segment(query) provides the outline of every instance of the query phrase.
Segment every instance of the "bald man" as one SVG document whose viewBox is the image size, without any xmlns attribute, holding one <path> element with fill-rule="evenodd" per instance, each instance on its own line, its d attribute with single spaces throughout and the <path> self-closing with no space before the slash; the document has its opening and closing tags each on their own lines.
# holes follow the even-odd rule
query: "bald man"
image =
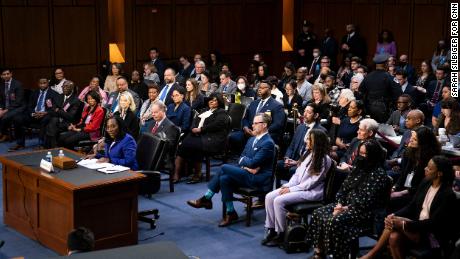
<svg viewBox="0 0 460 259">
<path fill-rule="evenodd" d="M 418 109 L 414 109 L 409 112 L 406 118 L 405 122 L 406 130 L 403 135 L 399 146 L 397 150 L 395 150 L 391 157 L 391 159 L 387 161 L 390 166 L 394 166 L 400 164 L 402 154 L 403 154 L 405 150 L 411 136 L 411 131 L 414 130 L 423 125 L 425 117 L 423 112 L 422 111 Z"/>
</svg>

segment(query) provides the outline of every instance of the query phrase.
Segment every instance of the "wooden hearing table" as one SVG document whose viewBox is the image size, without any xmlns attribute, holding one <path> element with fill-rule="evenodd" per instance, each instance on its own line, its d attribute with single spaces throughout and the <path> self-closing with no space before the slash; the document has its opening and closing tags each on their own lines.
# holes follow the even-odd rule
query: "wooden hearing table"
<svg viewBox="0 0 460 259">
<path fill-rule="evenodd" d="M 58 171 L 50 174 L 39 168 L 40 160 L 45 157 L 48 150 L 13 154 L 5 156 L 0 156 L 3 172 L 3 215 L 5 224 L 62 255 L 67 253 L 67 235 L 73 229 L 79 227 L 86 227 L 94 232 L 96 241 L 95 249 L 104 249 L 137 244 L 138 236 L 137 212 L 138 214 L 138 182 L 146 176 L 135 172 L 129 171 L 112 174 L 105 174 L 79 166 L 74 169 Z M 81 155 L 72 151 L 64 149 L 65 155 L 74 159 L 79 159 Z M 52 149 L 53 156 L 58 155 L 58 149 Z"/>
</svg>

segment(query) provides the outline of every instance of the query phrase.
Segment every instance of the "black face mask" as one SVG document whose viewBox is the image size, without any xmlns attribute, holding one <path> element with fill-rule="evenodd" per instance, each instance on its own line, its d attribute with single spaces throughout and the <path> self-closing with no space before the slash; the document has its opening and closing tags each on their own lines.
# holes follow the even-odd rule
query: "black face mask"
<svg viewBox="0 0 460 259">
<path fill-rule="evenodd" d="M 366 157 L 359 155 L 355 158 L 355 159 L 354 163 L 357 168 L 360 169 L 367 169 L 369 165 L 368 164 L 368 159 Z"/>
</svg>

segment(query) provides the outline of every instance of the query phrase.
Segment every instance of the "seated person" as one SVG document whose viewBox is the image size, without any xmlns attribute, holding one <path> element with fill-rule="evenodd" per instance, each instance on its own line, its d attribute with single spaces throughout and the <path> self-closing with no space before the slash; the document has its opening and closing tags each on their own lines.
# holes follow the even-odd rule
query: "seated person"
<svg viewBox="0 0 460 259">
<path fill-rule="evenodd" d="M 152 123 L 154 123 L 154 121 L 152 118 L 152 109 L 154 102 L 159 99 L 158 98 L 160 90 L 158 86 L 154 84 L 149 84 L 148 87 L 148 99 L 144 101 L 140 110 L 139 116 L 140 122 L 140 133 L 147 132 L 149 127 L 150 128 Z"/>
<path fill-rule="evenodd" d="M 83 227 L 78 227 L 80 228 L 74 229 L 68 234 L 67 239 L 67 244 L 68 256 L 72 255 L 73 254 L 87 252 L 94 250 L 95 240 L 94 234 L 93 234 L 91 230 L 88 229 Z"/>
<path fill-rule="evenodd" d="M 359 127 L 357 133 L 357 137 L 353 139 L 344 155 L 340 160 L 340 163 L 337 168 L 338 169 L 346 171 L 351 171 L 355 158 L 358 154 L 359 149 L 358 148 L 361 143 L 366 140 L 370 139 L 374 139 L 376 133 L 378 129 L 378 123 L 373 119 L 369 119 L 367 118 L 360 121 Z"/>
<path fill-rule="evenodd" d="M 116 79 L 116 81 L 117 91 L 111 92 L 108 97 L 109 99 L 105 107 L 109 110 L 111 114 L 115 112 L 118 109 L 119 101 L 121 93 L 128 92 L 130 93 L 134 101 L 135 106 L 136 110 L 134 113 L 137 114 L 137 109 L 141 108 L 142 101 L 137 93 L 130 89 L 129 88 L 128 82 L 126 78 L 121 76 Z"/>
<path fill-rule="evenodd" d="M 15 116 L 20 115 L 23 111 L 27 109 L 26 104 L 27 100 L 25 100 L 24 95 L 24 91 L 22 83 L 12 77 L 14 75 L 9 68 L 1 68 L 0 70 L 3 87 L 0 87 L 0 142 L 8 141 L 10 139 L 8 131 L 11 127 L 11 125 Z"/>
<path fill-rule="evenodd" d="M 401 135 L 407 130 L 405 126 L 405 124 L 406 118 L 411 109 L 412 101 L 411 97 L 407 94 L 400 95 L 397 101 L 397 110 L 393 111 L 386 123 L 387 124 L 392 125 L 396 133 L 396 134 Z"/>
<path fill-rule="evenodd" d="M 455 231 L 452 231 L 452 225 L 459 221 L 457 215 L 451 211 L 456 205 L 456 197 L 452 190 L 452 183 L 454 174 L 451 162 L 446 157 L 440 156 L 435 156 L 429 161 L 425 171 L 425 180 L 420 185 L 414 197 L 408 205 L 393 214 L 388 215 L 385 220 L 385 229 L 377 243 L 365 256 L 360 258 L 368 259 L 376 257 L 377 253 L 388 244 L 393 258 L 405 258 L 408 245 L 412 246 L 416 245 L 432 249 L 439 247 L 445 253 L 449 247 L 448 241 L 452 239 Z"/>
<path fill-rule="evenodd" d="M 325 255 L 333 255 L 334 258 L 348 258 L 349 256 L 352 241 L 358 238 L 367 222 L 372 218 L 373 211 L 384 207 L 384 202 L 387 198 L 390 184 L 388 176 L 382 167 L 382 163 L 384 154 L 380 145 L 376 139 L 368 139 L 359 144 L 359 153 L 356 159 L 355 166 L 343 183 L 336 197 L 337 202 L 332 203 L 315 210 L 312 215 L 311 222 L 307 232 L 307 240 L 312 243 L 314 250 L 314 258 L 325 258 Z"/>
<path fill-rule="evenodd" d="M 293 80 L 286 83 L 285 88 L 286 93 L 283 97 L 284 107 L 287 111 L 288 117 L 293 117 L 292 110 L 293 107 L 297 107 L 298 113 L 302 109 L 302 105 L 303 101 L 302 97 L 298 94 L 296 81 Z"/>
<path fill-rule="evenodd" d="M 326 129 L 320 125 L 319 120 L 318 106 L 312 103 L 307 105 L 304 111 L 303 123 L 299 125 L 296 129 L 295 133 L 291 142 L 285 153 L 284 160 L 280 160 L 277 162 L 276 179 L 276 186 L 279 187 L 281 180 L 289 180 L 296 170 L 297 165 L 300 158 L 307 150 L 305 144 L 304 137 L 313 129 L 318 129 L 326 132 Z"/>
<path fill-rule="evenodd" d="M 86 98 L 86 102 L 88 106 L 84 108 L 81 118 L 80 122 L 77 124 L 70 124 L 68 127 L 68 131 L 60 134 L 58 141 L 59 146 L 65 147 L 71 149 L 73 149 L 80 141 L 87 140 L 97 141 L 101 136 L 101 128 L 104 122 L 104 118 L 105 114 L 103 109 L 100 105 L 100 96 L 96 91 L 92 91 L 87 94 Z"/>
<path fill-rule="evenodd" d="M 269 81 L 262 80 L 259 85 L 258 92 L 259 99 L 251 102 L 246 111 L 242 121 L 243 129 L 242 131 L 234 131 L 230 134 L 229 143 L 236 149 L 241 149 L 240 145 L 244 145 L 247 139 L 245 138 L 253 137 L 252 126 L 250 125 L 257 113 L 269 113 L 272 119 L 272 123 L 269 128 L 269 133 L 271 137 L 276 143 L 280 142 L 284 133 L 284 128 L 286 117 L 283 106 L 273 98 L 271 96 L 271 85 Z"/>
<path fill-rule="evenodd" d="M 117 165 L 128 167 L 133 170 L 138 170 L 138 165 L 136 159 L 136 154 L 137 144 L 133 137 L 129 135 L 126 127 L 123 121 L 120 117 L 113 117 L 107 120 L 105 139 L 105 149 L 104 155 L 97 153 L 97 154 L 88 156 L 88 158 L 98 158 L 98 162 L 103 163 L 108 162 Z"/>
<path fill-rule="evenodd" d="M 304 154 L 300 160 L 300 164 L 295 173 L 288 183 L 266 195 L 265 200 L 266 217 L 265 226 L 267 229 L 267 236 L 261 241 L 262 245 L 273 246 L 278 246 L 284 242 L 284 233 L 286 226 L 286 211 L 285 206 L 305 201 L 318 201 L 322 199 L 326 175 L 333 162 L 328 155 L 330 145 L 327 134 L 323 131 L 318 129 L 311 129 L 304 139 L 306 147 L 309 152 Z"/>
<path fill-rule="evenodd" d="M 83 89 L 80 93 L 78 97 L 79 100 L 80 98 L 80 101 L 85 102 L 87 93 L 91 91 L 95 91 L 98 92 L 101 98 L 101 105 L 104 106 L 106 105 L 108 101 L 108 97 L 106 92 L 101 88 L 100 87 L 100 79 L 98 76 L 94 76 L 91 80 L 88 86 Z"/>
<path fill-rule="evenodd" d="M 357 132 L 359 128 L 360 121 L 363 119 L 364 113 L 364 102 L 357 100 L 353 100 L 355 101 L 351 101 L 348 107 L 348 112 L 347 116 L 342 119 L 335 117 L 333 119 L 333 123 L 339 125 L 337 132 L 337 136 L 335 140 L 335 144 L 333 148 L 339 158 L 343 156 L 353 139 L 357 136 Z"/>
<path fill-rule="evenodd" d="M 433 132 L 427 127 L 423 126 L 411 131 L 411 137 L 402 160 L 401 167 L 401 174 L 392 189 L 391 198 L 389 205 L 389 210 L 393 212 L 400 209 L 409 203 L 412 199 L 420 184 L 425 175 L 424 172 L 428 162 L 433 156 L 440 154 L 441 148 L 437 139 Z"/>
<path fill-rule="evenodd" d="M 57 104 L 55 109 L 48 112 L 49 120 L 48 124 L 46 126 L 45 142 L 44 147 L 47 148 L 55 148 L 57 144 L 57 139 L 60 133 L 67 131 L 68 127 L 73 123 L 78 123 L 80 119 L 81 113 L 80 109 L 82 104 L 82 102 L 78 99 L 74 90 L 75 86 L 73 82 L 67 79 L 62 85 L 63 94 L 57 97 Z"/>
<path fill-rule="evenodd" d="M 340 125 L 341 119 L 343 119 L 347 116 L 348 112 L 348 109 L 350 102 L 356 100 L 351 90 L 347 88 L 341 90 L 338 100 L 338 104 L 331 104 L 330 108 L 331 112 L 329 119 L 328 117 L 329 133 L 330 139 L 336 139 L 338 128 Z"/>
<path fill-rule="evenodd" d="M 436 128 L 438 127 L 437 122 L 438 124 L 438 118 L 441 113 L 441 102 L 450 98 L 451 98 L 451 90 L 450 86 L 446 85 L 447 86 L 443 86 L 441 94 L 442 98 L 442 99 L 437 102 L 433 109 L 432 116 L 432 124 L 434 128 Z"/>
<path fill-rule="evenodd" d="M 212 197 L 221 190 L 222 192 L 222 200 L 225 204 L 226 208 L 226 216 L 224 220 L 220 222 L 219 226 L 222 227 L 228 226 L 238 219 L 238 215 L 234 209 L 233 202 L 233 191 L 238 188 L 243 187 L 260 188 L 258 189 L 267 190 L 271 189 L 271 178 L 273 167 L 273 161 L 275 158 L 275 145 L 268 132 L 269 125 L 271 121 L 271 117 L 264 113 L 259 113 L 254 117 L 253 126 L 253 131 L 254 137 L 249 139 L 242 154 L 238 161 L 238 165 L 233 165 L 225 164 L 221 167 L 221 171 L 211 179 L 208 185 L 208 190 L 204 196 L 196 200 L 191 200 L 187 201 L 188 205 L 197 208 L 201 208 L 212 209 Z"/>
<path fill-rule="evenodd" d="M 256 93 L 249 85 L 247 78 L 244 76 L 239 76 L 236 81 L 237 85 L 237 89 L 235 95 L 239 94 L 238 93 L 242 96 L 246 97 L 250 97 L 254 98 L 256 97 Z"/>
<path fill-rule="evenodd" d="M 9 151 L 15 151 L 23 149 L 25 146 L 25 127 L 35 124 L 39 126 L 39 146 L 44 147 L 44 142 L 46 126 L 51 118 L 47 115 L 57 107 L 58 98 L 59 94 L 50 88 L 49 85 L 48 79 L 44 78 L 40 78 L 38 82 L 39 89 L 32 92 L 29 101 L 28 106 L 25 111 L 18 114 L 13 118 L 16 140 L 16 145 L 9 148 Z"/>
<path fill-rule="evenodd" d="M 172 95 L 173 102 L 167 106 L 166 116 L 177 126 L 181 128 L 181 133 L 187 133 L 190 129 L 190 122 L 191 110 L 189 106 L 184 102 L 185 95 L 185 91 L 181 88 L 177 88 L 172 91 Z"/>
<path fill-rule="evenodd" d="M 185 96 L 185 100 L 186 104 L 190 107 L 192 111 L 196 111 L 198 112 L 202 110 L 205 106 L 204 100 L 204 96 L 199 89 L 199 82 L 192 78 L 186 80 L 185 87 L 187 92 Z"/>
<path fill-rule="evenodd" d="M 319 109 L 320 119 L 326 119 L 329 117 L 330 113 L 329 107 L 330 107 L 331 100 L 329 96 L 326 91 L 326 89 L 322 83 L 317 83 L 312 86 L 311 92 L 312 90 L 312 99 L 307 103 L 314 103 L 319 106 Z"/>
<path fill-rule="evenodd" d="M 184 166 L 183 166 L 186 160 L 190 161 L 193 165 L 195 172 L 192 178 L 188 183 L 191 184 L 197 183 L 201 181 L 201 170 L 203 158 L 206 153 L 218 153 L 225 145 L 228 134 L 228 130 L 229 118 L 224 108 L 224 101 L 220 94 L 212 93 L 207 99 L 207 105 L 209 109 L 205 111 L 196 117 L 193 123 L 191 131 L 184 139 L 178 150 L 175 165 L 174 182 L 179 181 L 181 172 Z"/>
<path fill-rule="evenodd" d="M 132 96 L 129 92 L 125 91 L 119 95 L 119 104 L 113 115 L 115 117 L 120 117 L 126 126 L 129 134 L 135 139 L 137 139 L 139 132 L 139 122 L 137 117 L 135 113 L 136 107 L 134 100 Z"/>
<path fill-rule="evenodd" d="M 448 99 L 441 101 L 441 113 L 438 118 L 437 126 L 436 130 L 440 128 L 446 128 L 446 135 L 457 135 L 460 131 L 460 105 L 458 101 L 454 98 L 448 98 Z"/>
</svg>

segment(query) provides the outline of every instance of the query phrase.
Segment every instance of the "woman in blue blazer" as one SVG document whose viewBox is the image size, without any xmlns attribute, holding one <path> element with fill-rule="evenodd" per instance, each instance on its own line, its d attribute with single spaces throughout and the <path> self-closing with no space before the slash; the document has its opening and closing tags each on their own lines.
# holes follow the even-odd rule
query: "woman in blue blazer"
<svg viewBox="0 0 460 259">
<path fill-rule="evenodd" d="M 167 106 L 167 110 L 166 114 L 167 118 L 173 122 L 177 126 L 181 128 L 181 132 L 185 133 L 189 131 L 191 119 L 190 118 L 191 114 L 191 110 L 189 106 L 184 102 L 185 92 L 183 89 L 174 89 L 172 95 L 173 102 Z"/>
<path fill-rule="evenodd" d="M 127 133 L 126 134 L 127 130 L 125 124 L 120 117 L 111 117 L 107 122 L 106 126 L 105 147 L 105 153 L 103 156 L 99 154 L 96 155 L 96 158 L 100 158 L 98 162 L 109 162 L 113 164 L 118 165 L 129 167 L 133 170 L 138 170 L 138 165 L 136 159 L 136 154 L 137 144 L 133 137 Z"/>
</svg>

